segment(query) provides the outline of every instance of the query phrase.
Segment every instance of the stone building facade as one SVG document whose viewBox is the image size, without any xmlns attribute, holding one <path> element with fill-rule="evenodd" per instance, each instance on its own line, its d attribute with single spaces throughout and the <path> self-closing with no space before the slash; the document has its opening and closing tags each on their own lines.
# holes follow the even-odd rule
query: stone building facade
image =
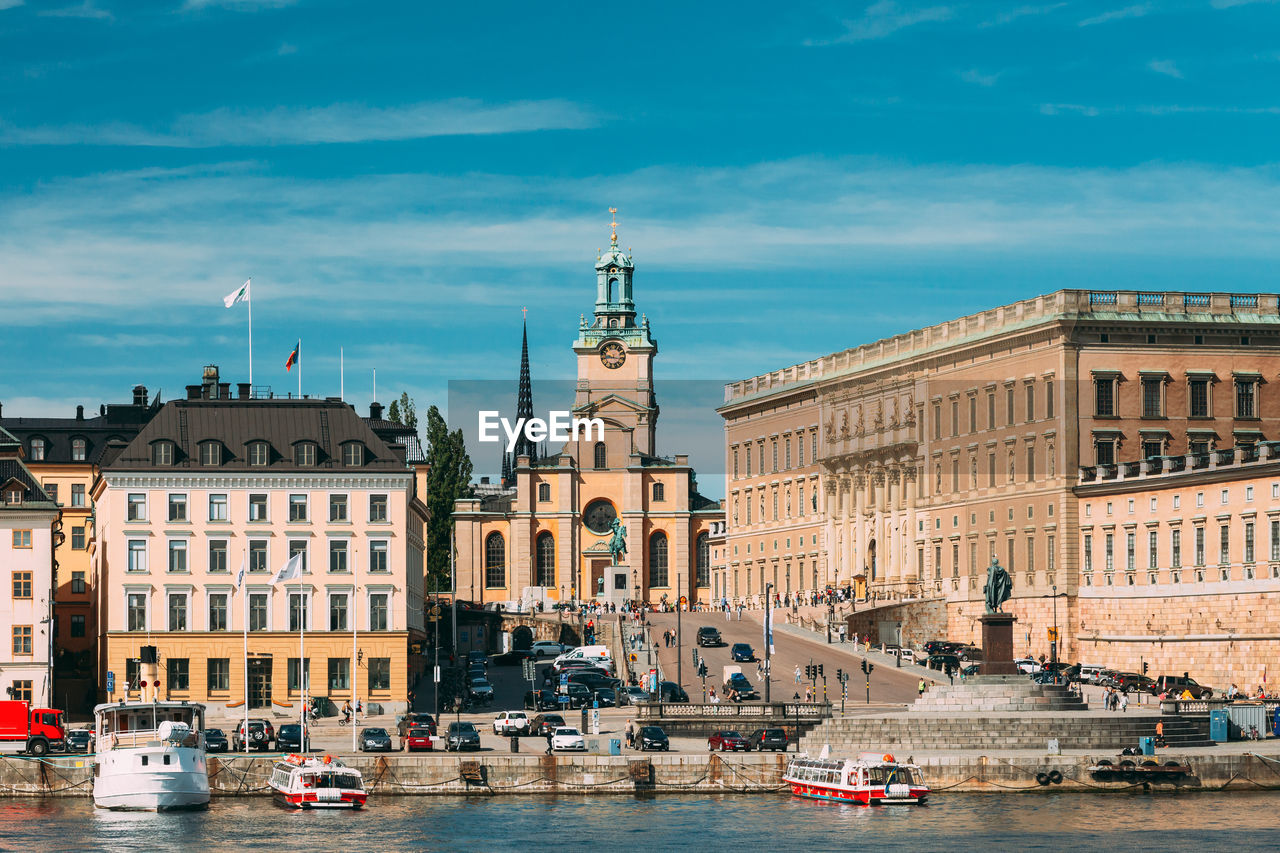
<svg viewBox="0 0 1280 853">
<path fill-rule="evenodd" d="M 1076 623 L 1079 542 L 1075 488 L 1080 466 L 1206 451 L 1264 439 L 1280 413 L 1280 394 L 1268 393 L 1266 379 L 1280 375 L 1280 299 L 1275 295 L 1063 290 L 924 328 L 732 383 L 720 410 L 726 429 L 728 556 L 725 577 L 728 597 L 752 600 L 768 582 L 782 590 L 850 586 L 862 599 L 944 599 L 951 639 L 976 641 L 986 566 L 997 556 L 1015 578 L 1011 611 L 1018 615 L 1018 652 L 1048 653 L 1048 628 Z M 1064 631 L 1063 658 L 1075 654 L 1074 640 Z"/>
</svg>

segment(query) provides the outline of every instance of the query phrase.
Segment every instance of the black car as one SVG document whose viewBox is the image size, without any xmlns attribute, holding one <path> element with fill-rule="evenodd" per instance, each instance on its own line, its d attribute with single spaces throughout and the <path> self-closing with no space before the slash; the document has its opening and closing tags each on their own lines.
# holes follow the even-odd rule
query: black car
<svg viewBox="0 0 1280 853">
<path fill-rule="evenodd" d="M 756 730 L 747 738 L 751 748 L 760 751 L 767 750 L 786 751 L 789 741 L 785 730 L 781 728 L 765 728 Z"/>
<path fill-rule="evenodd" d="M 731 674 L 729 680 L 725 685 L 726 695 L 731 689 L 736 695 L 738 700 L 751 699 L 760 699 L 759 694 L 742 673 L 737 672 Z"/>
<path fill-rule="evenodd" d="M 563 727 L 567 725 L 562 715 L 553 713 L 547 714 L 540 714 L 533 719 L 530 724 L 530 732 L 532 736 L 543 737 L 553 733 L 557 727 Z"/>
<path fill-rule="evenodd" d="M 92 729 L 81 728 L 67 731 L 65 740 L 67 752 L 91 752 L 94 737 Z M 226 738 L 222 736 L 222 751 L 226 751 Z"/>
<path fill-rule="evenodd" d="M 674 682 L 667 681 L 659 682 L 658 696 L 658 700 L 662 702 L 683 703 L 689 703 L 689 698 L 687 692 Z"/>
<path fill-rule="evenodd" d="M 212 728 L 204 730 L 205 743 L 207 752 L 227 752 L 230 747 L 229 741 L 223 730 L 216 728 Z"/>
<path fill-rule="evenodd" d="M 385 752 L 391 752 L 393 748 L 391 736 L 382 727 L 368 727 L 360 730 L 358 741 L 359 751 L 368 752 L 378 751 Z"/>
<path fill-rule="evenodd" d="M 724 645 L 724 643 L 719 632 L 715 627 L 709 626 L 703 626 L 698 629 L 697 634 L 697 645 L 705 647 L 718 647 Z"/>
<path fill-rule="evenodd" d="M 488 659 L 485 653 L 479 650 L 470 650 L 467 654 L 468 665 L 470 666 L 478 664 L 483 667 L 487 668 L 488 664 Z"/>
<path fill-rule="evenodd" d="M 1186 676 L 1177 676 L 1161 675 L 1148 690 L 1154 695 L 1158 695 L 1163 692 L 1168 694 L 1171 698 L 1180 698 L 1184 691 L 1190 693 L 1193 699 L 1207 699 L 1212 698 L 1213 694 L 1212 688 L 1198 684 L 1194 679 Z"/>
<path fill-rule="evenodd" d="M 567 708 L 576 709 L 589 706 L 595 696 L 589 687 L 580 683 L 571 682 L 565 686 L 565 690 L 568 699 Z M 563 706 L 567 703 L 559 703 Z"/>
<path fill-rule="evenodd" d="M 582 684 L 590 690 L 595 691 L 603 689 L 610 689 L 621 686 L 621 681 L 598 671 L 579 670 L 571 673 L 567 676 L 569 684 Z"/>
<path fill-rule="evenodd" d="M 731 648 L 731 659 L 735 662 L 754 662 L 756 659 L 754 651 L 750 644 L 746 643 L 735 643 Z"/>
<path fill-rule="evenodd" d="M 949 668 L 958 672 L 961 667 L 961 660 L 958 655 L 951 653 L 937 653 L 929 655 L 926 661 L 926 667 L 941 671 L 945 671 Z"/>
<path fill-rule="evenodd" d="M 281 752 L 304 752 L 311 749 L 311 735 L 309 731 L 305 733 L 305 743 L 301 724 L 294 723 L 292 724 L 284 724 L 279 727 L 276 743 L 276 749 Z"/>
<path fill-rule="evenodd" d="M 617 703 L 614 689 L 602 689 L 594 691 L 593 700 L 599 708 L 615 707 Z"/>
<path fill-rule="evenodd" d="M 398 734 L 402 738 L 406 737 L 410 728 L 427 728 L 432 736 L 437 735 L 437 722 L 431 714 L 423 712 L 409 712 L 402 716 L 397 725 Z"/>
<path fill-rule="evenodd" d="M 446 736 L 446 751 L 480 750 L 480 736 L 474 725 L 469 722 L 453 722 L 449 724 Z"/>
<path fill-rule="evenodd" d="M 524 709 L 529 710 L 540 711 L 558 708 L 559 704 L 557 694 L 548 690 L 538 690 L 534 691 L 526 691 L 524 699 Z"/>
<path fill-rule="evenodd" d="M 663 751 L 669 751 L 669 739 L 663 729 L 657 726 L 641 726 L 635 737 L 635 749 L 642 751 L 658 750 Z"/>
</svg>

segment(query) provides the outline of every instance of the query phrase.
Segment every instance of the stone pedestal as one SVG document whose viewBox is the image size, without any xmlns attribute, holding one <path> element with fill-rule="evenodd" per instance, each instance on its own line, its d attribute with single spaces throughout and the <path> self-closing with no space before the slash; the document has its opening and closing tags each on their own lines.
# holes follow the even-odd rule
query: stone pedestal
<svg viewBox="0 0 1280 853">
<path fill-rule="evenodd" d="M 981 675 L 1016 675 L 1018 671 L 1013 661 L 1014 646 L 1013 641 L 1013 623 L 1018 620 L 1012 614 L 994 613 L 981 616 L 984 660 L 980 668 Z"/>
</svg>

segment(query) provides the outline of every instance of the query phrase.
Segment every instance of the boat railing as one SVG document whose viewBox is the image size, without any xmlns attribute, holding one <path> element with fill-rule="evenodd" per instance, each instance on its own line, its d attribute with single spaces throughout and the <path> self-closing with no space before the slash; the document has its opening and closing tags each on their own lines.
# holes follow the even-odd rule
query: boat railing
<svg viewBox="0 0 1280 853">
<path fill-rule="evenodd" d="M 138 729 L 128 731 L 108 733 L 99 748 L 106 749 L 146 747 L 159 747 L 167 743 L 189 748 L 203 747 L 202 732 L 191 731 L 181 742 L 164 741 L 156 729 Z"/>
</svg>

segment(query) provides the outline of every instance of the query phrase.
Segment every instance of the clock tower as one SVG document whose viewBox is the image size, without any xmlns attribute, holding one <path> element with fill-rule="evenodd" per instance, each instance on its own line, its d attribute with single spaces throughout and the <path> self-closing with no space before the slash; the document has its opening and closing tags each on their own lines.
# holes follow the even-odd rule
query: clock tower
<svg viewBox="0 0 1280 853">
<path fill-rule="evenodd" d="M 633 291 L 634 264 L 629 251 L 625 253 L 618 247 L 616 215 L 611 224 L 610 248 L 600 255 L 596 264 L 597 289 L 592 321 L 582 317 L 578 336 L 573 346 L 578 362 L 574 414 L 578 417 L 598 417 L 605 420 L 608 467 L 624 467 L 633 453 L 652 456 L 656 454 L 655 426 L 659 411 L 654 392 L 652 364 L 657 352 L 657 341 L 650 336 L 648 322 L 644 315 L 637 323 Z"/>
</svg>

